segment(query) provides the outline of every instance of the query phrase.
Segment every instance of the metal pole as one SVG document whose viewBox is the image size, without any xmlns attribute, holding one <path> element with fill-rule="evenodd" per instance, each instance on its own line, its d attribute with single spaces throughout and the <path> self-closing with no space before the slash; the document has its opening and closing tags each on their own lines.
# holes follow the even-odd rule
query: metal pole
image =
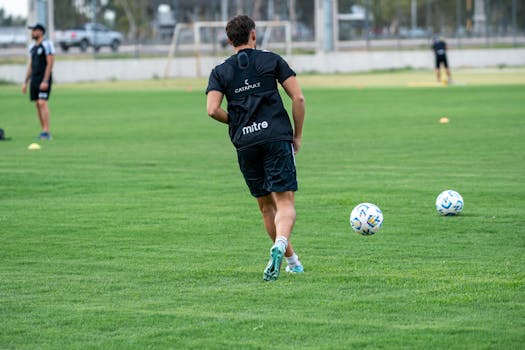
<svg viewBox="0 0 525 350">
<path fill-rule="evenodd" d="M 332 5 L 331 7 L 332 19 L 332 39 L 333 51 L 338 51 L 339 49 L 339 19 L 338 14 L 339 16 L 339 9 L 338 2 L 337 0 L 333 0 L 331 1 Z"/>
<path fill-rule="evenodd" d="M 415 31 L 415 30 L 417 26 L 417 0 L 411 0 L 411 29 Z"/>
<path fill-rule="evenodd" d="M 274 20 L 275 16 L 275 13 L 274 0 L 270 0 L 268 1 L 267 14 L 267 20 L 270 21 Z"/>
<path fill-rule="evenodd" d="M 37 0 L 36 5 L 36 19 L 38 23 L 42 23 L 45 26 L 47 26 L 47 7 L 46 0 Z"/>
<path fill-rule="evenodd" d="M 199 79 L 201 76 L 201 67 L 200 46 L 201 41 L 200 30 L 200 26 L 196 24 L 194 24 L 194 35 L 195 41 L 194 46 L 194 50 L 196 62 L 196 74 Z"/>
<path fill-rule="evenodd" d="M 29 26 L 34 24 L 36 15 L 35 14 L 35 0 L 29 0 L 28 2 L 27 11 L 28 9 L 28 14 L 27 18 L 26 25 Z"/>
<path fill-rule="evenodd" d="M 512 0 L 512 22 L 513 42 L 513 47 L 516 47 L 517 45 L 517 0 Z"/>
<path fill-rule="evenodd" d="M 97 23 L 96 13 L 97 9 L 96 0 L 92 0 L 92 7 L 93 25 L 94 23 L 93 32 L 93 57 L 96 58 L 96 46 L 97 40 L 96 21 Z"/>
<path fill-rule="evenodd" d="M 285 26 L 285 30 L 286 42 L 287 42 L 286 47 L 286 53 L 287 59 L 291 59 L 292 51 L 292 27 L 290 23 L 289 23 Z"/>
<path fill-rule="evenodd" d="M 368 51 L 370 48 L 370 38 L 369 34 L 370 30 L 369 18 L 370 10 L 370 0 L 366 0 L 365 5 L 365 31 L 366 47 Z"/>
<path fill-rule="evenodd" d="M 488 48 L 490 44 L 489 39 L 489 30 L 490 12 L 490 0 L 484 0 L 485 2 L 485 11 L 486 15 L 485 26 L 485 31 L 486 45 Z"/>
<path fill-rule="evenodd" d="M 292 27 L 292 32 L 296 26 L 296 7 L 295 0 L 288 0 L 289 2 L 289 15 L 288 17 Z"/>
<path fill-rule="evenodd" d="M 461 40 L 461 23 L 462 23 L 461 19 L 462 15 L 461 10 L 461 0 L 456 0 L 456 35 L 459 49 L 460 48 L 462 47 Z"/>
<path fill-rule="evenodd" d="M 332 1 L 330 0 L 323 0 L 324 25 L 324 51 L 333 51 L 334 49 L 333 24 Z"/>
<path fill-rule="evenodd" d="M 225 22 L 228 20 L 228 0 L 221 0 L 221 20 Z"/>
<path fill-rule="evenodd" d="M 323 15 L 323 10 L 322 1 L 324 0 L 315 0 L 315 32 L 316 48 L 316 52 L 320 52 L 324 49 L 322 44 L 324 36 Z"/>
<path fill-rule="evenodd" d="M 397 0 L 396 3 L 396 12 L 397 16 L 398 26 L 397 31 L 398 29 L 397 38 L 397 45 L 398 49 L 401 49 L 401 35 L 400 31 L 401 25 L 401 13 L 400 0 Z"/>
<path fill-rule="evenodd" d="M 51 40 L 55 39 L 54 38 L 55 27 L 54 26 L 54 0 L 48 0 L 48 11 L 47 15 L 48 19 L 48 38 Z"/>
<path fill-rule="evenodd" d="M 426 28 L 429 32 L 431 29 L 433 33 L 433 29 L 431 17 L 431 0 L 427 0 L 426 3 L 426 12 L 425 16 L 426 22 Z"/>
<path fill-rule="evenodd" d="M 29 0 L 28 3 L 28 14 L 27 18 L 26 23 L 27 26 L 34 25 L 36 18 L 36 7 L 35 0 Z M 32 40 L 30 35 L 28 35 L 27 38 L 27 46 L 29 46 Z M 25 55 L 27 61 L 28 59 L 29 61 L 29 55 Z"/>
<path fill-rule="evenodd" d="M 469 37 L 472 33 L 472 0 L 466 0 L 466 23 L 465 23 L 467 35 L 469 35 Z"/>
</svg>

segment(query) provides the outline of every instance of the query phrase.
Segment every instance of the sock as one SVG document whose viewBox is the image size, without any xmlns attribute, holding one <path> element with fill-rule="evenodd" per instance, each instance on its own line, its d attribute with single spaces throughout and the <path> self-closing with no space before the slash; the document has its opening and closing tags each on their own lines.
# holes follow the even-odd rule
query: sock
<svg viewBox="0 0 525 350">
<path fill-rule="evenodd" d="M 278 236 L 275 241 L 275 244 L 280 246 L 283 250 L 284 251 L 286 251 L 288 243 L 288 241 L 286 237 L 282 236 Z"/>
<path fill-rule="evenodd" d="M 301 265 L 301 264 L 297 255 L 294 253 L 292 256 L 288 257 L 286 257 L 286 259 L 288 266 L 296 266 Z"/>
</svg>

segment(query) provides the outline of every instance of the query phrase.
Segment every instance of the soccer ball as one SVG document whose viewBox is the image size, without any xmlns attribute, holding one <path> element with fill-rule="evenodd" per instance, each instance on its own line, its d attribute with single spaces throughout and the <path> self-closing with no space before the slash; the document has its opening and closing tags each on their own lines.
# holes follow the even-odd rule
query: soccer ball
<svg viewBox="0 0 525 350">
<path fill-rule="evenodd" d="M 376 205 L 369 203 L 361 203 L 355 207 L 352 211 L 350 215 L 350 224 L 353 230 L 357 233 L 363 235 L 373 235 L 379 231 L 383 223 L 383 215 L 380 209 Z"/>
<path fill-rule="evenodd" d="M 449 216 L 453 216 L 457 215 L 462 211 L 464 203 L 462 196 L 458 192 L 451 190 L 445 190 L 439 194 L 436 200 L 436 209 L 440 215 Z"/>
</svg>

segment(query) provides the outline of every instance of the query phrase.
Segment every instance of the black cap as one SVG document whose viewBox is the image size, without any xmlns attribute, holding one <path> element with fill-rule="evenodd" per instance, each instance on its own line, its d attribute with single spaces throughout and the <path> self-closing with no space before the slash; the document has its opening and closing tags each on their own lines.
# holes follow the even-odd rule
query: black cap
<svg viewBox="0 0 525 350">
<path fill-rule="evenodd" d="M 28 26 L 28 29 L 34 30 L 37 29 L 41 30 L 45 35 L 46 30 L 44 26 L 42 24 L 38 23 L 32 26 Z"/>
</svg>

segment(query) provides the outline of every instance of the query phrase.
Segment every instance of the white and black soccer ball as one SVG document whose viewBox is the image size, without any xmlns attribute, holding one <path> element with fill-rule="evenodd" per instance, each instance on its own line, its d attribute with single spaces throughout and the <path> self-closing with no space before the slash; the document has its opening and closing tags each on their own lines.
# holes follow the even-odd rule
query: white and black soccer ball
<svg viewBox="0 0 525 350">
<path fill-rule="evenodd" d="M 457 192 L 453 190 L 445 190 L 439 194 L 436 200 L 436 209 L 440 215 L 449 216 L 454 216 L 459 214 L 462 210 L 464 206 L 464 201 L 461 195 Z"/>
<path fill-rule="evenodd" d="M 352 211 L 350 215 L 350 224 L 353 230 L 357 233 L 363 235 L 372 235 L 378 232 L 382 226 L 383 222 L 383 216 L 382 212 L 379 207 L 373 204 L 369 203 L 361 203 L 355 207 Z"/>
</svg>

